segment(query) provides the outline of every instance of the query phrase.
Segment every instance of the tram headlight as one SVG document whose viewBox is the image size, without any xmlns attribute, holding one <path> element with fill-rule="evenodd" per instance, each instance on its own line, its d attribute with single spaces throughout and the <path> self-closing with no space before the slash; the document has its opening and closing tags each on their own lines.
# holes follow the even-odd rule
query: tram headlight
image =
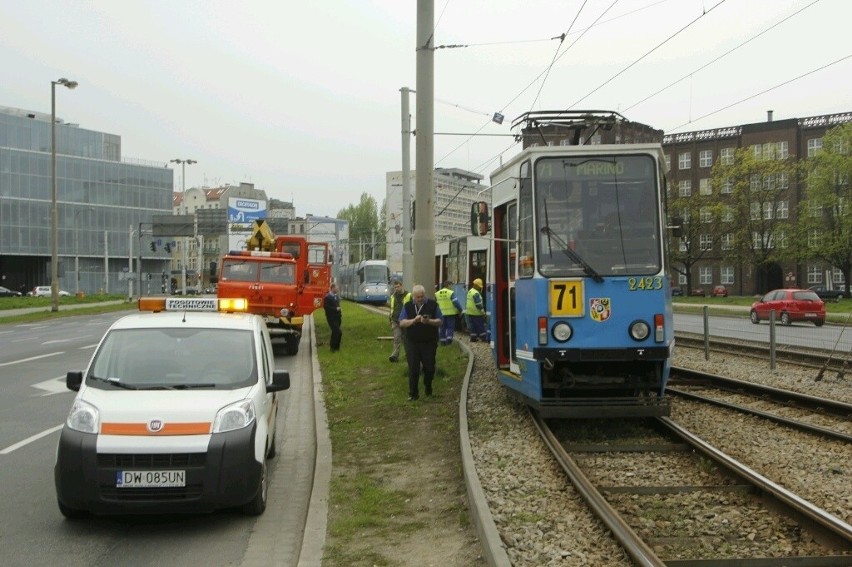
<svg viewBox="0 0 852 567">
<path fill-rule="evenodd" d="M 569 340 L 573 335 L 573 331 L 571 327 L 568 323 L 564 322 L 557 322 L 552 328 L 551 332 L 554 339 L 559 342 L 565 342 Z"/>
<path fill-rule="evenodd" d="M 638 320 L 631 323 L 629 329 L 629 333 L 632 338 L 637 341 L 641 341 L 646 339 L 650 333 L 650 326 L 645 321 Z"/>
</svg>

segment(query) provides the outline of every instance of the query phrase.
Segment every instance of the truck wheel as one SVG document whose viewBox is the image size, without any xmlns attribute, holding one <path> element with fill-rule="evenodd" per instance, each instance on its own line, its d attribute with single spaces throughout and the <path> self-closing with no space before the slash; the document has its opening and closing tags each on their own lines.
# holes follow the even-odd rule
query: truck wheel
<svg viewBox="0 0 852 567">
<path fill-rule="evenodd" d="M 298 354 L 300 339 L 287 339 L 285 346 L 285 353 L 292 356 Z"/>
</svg>

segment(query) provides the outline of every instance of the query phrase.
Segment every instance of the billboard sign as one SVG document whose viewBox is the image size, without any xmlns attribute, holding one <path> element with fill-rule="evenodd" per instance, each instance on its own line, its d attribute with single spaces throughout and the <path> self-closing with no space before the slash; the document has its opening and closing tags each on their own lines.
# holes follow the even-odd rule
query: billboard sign
<svg viewBox="0 0 852 567">
<path fill-rule="evenodd" d="M 228 199 L 228 222 L 251 225 L 256 220 L 266 219 L 267 214 L 266 201 L 261 200 L 237 197 L 232 197 Z"/>
</svg>

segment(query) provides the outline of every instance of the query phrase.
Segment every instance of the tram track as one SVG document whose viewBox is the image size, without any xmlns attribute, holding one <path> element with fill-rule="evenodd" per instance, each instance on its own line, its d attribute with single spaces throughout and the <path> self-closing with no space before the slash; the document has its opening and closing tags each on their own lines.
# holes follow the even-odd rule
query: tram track
<svg viewBox="0 0 852 567">
<path fill-rule="evenodd" d="M 543 440 L 589 506 L 597 514 L 637 565 L 661 565 L 683 567 L 700 564 L 717 566 L 756 564 L 765 566 L 790 565 L 792 556 L 798 561 L 807 558 L 808 565 L 849 565 L 852 560 L 852 527 L 713 447 L 668 418 L 649 420 L 638 426 L 603 422 L 577 427 L 578 422 L 554 422 L 554 427 L 532 413 L 532 419 Z"/>
<path fill-rule="evenodd" d="M 817 435 L 852 443 L 852 404 L 754 383 L 683 368 L 673 368 L 666 393 L 758 417 Z"/>
<path fill-rule="evenodd" d="M 738 340 L 715 337 L 711 340 L 705 340 L 704 336 L 700 334 L 681 332 L 676 332 L 676 339 L 678 348 L 705 349 L 709 352 L 722 354 L 743 356 L 758 360 L 769 360 L 773 354 L 769 345 L 764 342 Z M 848 372 L 852 373 L 852 357 L 847 353 L 808 348 L 799 348 L 789 345 L 778 345 L 774 350 L 774 355 L 777 360 L 805 367 L 835 372 L 842 376 Z"/>
</svg>

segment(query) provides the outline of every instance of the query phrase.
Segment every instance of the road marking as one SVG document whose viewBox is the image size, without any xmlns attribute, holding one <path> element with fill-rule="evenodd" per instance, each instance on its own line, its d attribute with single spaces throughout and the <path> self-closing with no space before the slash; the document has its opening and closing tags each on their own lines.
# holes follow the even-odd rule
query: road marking
<svg viewBox="0 0 852 567">
<path fill-rule="evenodd" d="M 64 351 L 59 351 L 57 352 L 51 353 L 37 356 L 18 360 L 2 363 L 0 363 L 0 367 L 26 362 L 54 356 L 64 354 Z"/>
<path fill-rule="evenodd" d="M 65 424 L 61 424 L 25 439 L 4 449 L 0 450 L 0 455 L 8 454 L 33 442 L 62 429 Z"/>
<path fill-rule="evenodd" d="M 66 385 L 66 376 L 61 376 L 56 378 L 47 380 L 39 383 L 33 384 L 32 387 L 45 391 L 45 393 L 41 394 L 41 397 L 52 395 L 69 391 Z"/>
</svg>

